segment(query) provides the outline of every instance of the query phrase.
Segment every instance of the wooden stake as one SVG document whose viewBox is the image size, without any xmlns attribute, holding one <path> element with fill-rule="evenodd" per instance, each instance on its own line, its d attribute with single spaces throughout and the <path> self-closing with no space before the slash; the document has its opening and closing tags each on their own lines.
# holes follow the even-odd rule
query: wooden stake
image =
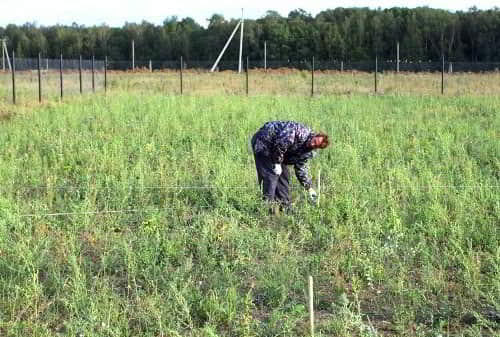
<svg viewBox="0 0 500 337">
<path fill-rule="evenodd" d="M 310 333 L 312 337 L 314 336 L 314 316 L 313 297 L 313 280 L 312 276 L 309 276 L 309 303 L 310 323 Z"/>
</svg>

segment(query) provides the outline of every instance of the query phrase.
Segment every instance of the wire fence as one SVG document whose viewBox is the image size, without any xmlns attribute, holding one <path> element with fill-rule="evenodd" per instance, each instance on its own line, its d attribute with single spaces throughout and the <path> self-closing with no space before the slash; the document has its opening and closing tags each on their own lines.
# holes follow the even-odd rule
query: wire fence
<svg viewBox="0 0 500 337">
<path fill-rule="evenodd" d="M 365 94 L 373 93 L 444 94 L 457 95 L 472 94 L 487 95 L 500 93 L 500 63 L 477 63 L 455 62 L 400 62 L 388 61 L 352 62 L 315 60 L 285 61 L 270 61 L 263 67 L 260 61 L 247 61 L 243 77 L 234 71 L 238 68 L 238 62 L 224 61 L 214 73 L 209 72 L 211 63 L 207 61 L 134 61 L 134 72 L 129 61 L 98 60 L 44 59 L 40 59 L 17 59 L 12 62 L 12 71 L 0 71 L 0 101 L 15 103 L 50 100 L 62 100 L 66 97 L 78 94 L 105 92 L 110 88 L 147 93 L 202 95 L 220 94 L 233 95 L 332 95 L 358 93 Z"/>
<path fill-rule="evenodd" d="M 63 59 L 62 64 L 64 70 L 79 70 L 80 66 L 84 71 L 86 70 L 91 71 L 93 66 L 96 71 L 103 71 L 105 67 L 105 61 L 103 60 L 81 59 Z M 17 71 L 34 71 L 38 70 L 38 64 L 39 60 L 36 58 L 15 58 L 15 66 Z M 55 71 L 59 70 L 62 60 L 58 59 L 40 58 L 40 69 L 44 71 L 48 71 L 50 70 Z"/>
<path fill-rule="evenodd" d="M 373 72 L 375 68 L 375 60 L 359 61 L 324 60 L 304 59 L 300 60 L 248 60 L 248 68 L 253 69 L 277 69 L 284 68 L 300 70 L 310 70 L 314 67 L 317 71 L 354 71 Z M 136 69 L 157 70 L 180 70 L 181 60 L 137 60 L 133 61 L 127 60 L 116 60 L 108 59 L 108 61 L 95 59 L 93 67 L 97 71 L 104 71 L 106 64 L 108 70 L 119 70 L 123 71 Z M 420 72 L 440 72 L 442 68 L 442 61 L 410 61 L 378 60 L 378 71 Z M 473 62 L 445 61 L 445 70 L 449 72 L 500 72 L 500 62 Z M 84 70 L 92 70 L 92 59 L 77 59 L 63 59 L 63 70 L 78 70 L 80 66 Z M 203 71 L 209 71 L 213 65 L 213 61 L 193 60 L 182 60 L 182 68 Z M 38 58 L 15 58 L 16 70 L 21 71 L 38 70 Z M 60 67 L 60 59 L 41 58 L 40 68 L 46 71 L 53 70 L 57 71 Z M 238 71 L 240 62 L 227 60 L 218 64 L 217 71 L 225 70 Z"/>
</svg>

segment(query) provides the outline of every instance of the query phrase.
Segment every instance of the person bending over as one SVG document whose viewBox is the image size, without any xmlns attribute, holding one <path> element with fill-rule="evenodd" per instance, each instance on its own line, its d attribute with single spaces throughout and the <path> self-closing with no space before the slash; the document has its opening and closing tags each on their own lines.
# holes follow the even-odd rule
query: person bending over
<svg viewBox="0 0 500 337">
<path fill-rule="evenodd" d="M 264 124 L 253 136 L 251 140 L 252 148 L 254 155 L 259 185 L 262 189 L 263 196 L 266 200 L 279 202 L 281 207 L 288 208 L 290 204 L 289 191 L 289 174 L 287 165 L 293 165 L 294 167 L 296 176 L 301 185 L 307 190 L 310 198 L 314 202 L 317 198 L 316 192 L 312 187 L 312 181 L 308 173 L 307 161 L 315 155 L 315 149 L 323 149 L 327 147 L 329 143 L 327 134 L 323 133 L 315 133 L 308 127 L 300 123 L 292 121 L 271 121 Z"/>
</svg>

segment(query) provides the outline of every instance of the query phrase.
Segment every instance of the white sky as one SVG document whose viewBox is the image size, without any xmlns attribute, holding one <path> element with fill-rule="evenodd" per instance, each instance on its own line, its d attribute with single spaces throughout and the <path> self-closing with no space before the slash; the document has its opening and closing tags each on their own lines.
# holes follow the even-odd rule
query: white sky
<svg viewBox="0 0 500 337">
<path fill-rule="evenodd" d="M 395 0 L 364 1 L 358 0 L 343 0 L 337 1 L 315 0 L 286 0 L 276 1 L 254 0 L 250 1 L 234 0 L 207 0 L 201 1 L 187 0 L 25 0 L 10 1 L 3 0 L 4 5 L 0 6 L 0 27 L 11 23 L 19 25 L 28 22 L 46 26 L 58 24 L 70 25 L 74 22 L 80 25 L 90 26 L 104 24 L 114 27 L 121 27 L 126 22 L 134 22 L 139 23 L 144 20 L 156 24 L 161 24 L 166 17 L 177 15 L 179 19 L 190 16 L 200 24 L 206 27 L 207 23 L 206 19 L 215 13 L 222 14 L 227 19 L 241 17 L 241 8 L 245 9 L 245 17 L 255 19 L 263 16 L 267 10 L 275 10 L 285 17 L 293 9 L 301 8 L 314 15 L 325 9 L 340 7 L 367 7 L 374 8 L 407 7 L 412 8 L 422 6 L 445 9 L 453 11 L 461 10 L 465 11 L 474 5 L 479 9 L 489 9 L 500 5 L 500 1 L 480 0 L 445 0 L 431 1 L 409 0 L 405 1 Z"/>
</svg>

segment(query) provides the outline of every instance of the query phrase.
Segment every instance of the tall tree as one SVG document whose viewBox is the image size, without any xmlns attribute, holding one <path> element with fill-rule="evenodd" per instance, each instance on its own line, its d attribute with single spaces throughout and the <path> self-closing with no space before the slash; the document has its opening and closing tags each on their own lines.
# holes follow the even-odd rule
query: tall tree
<svg viewBox="0 0 500 337">
<path fill-rule="evenodd" d="M 314 17 L 302 9 L 292 10 L 285 18 L 275 11 L 267 11 L 263 17 L 255 20 L 245 20 L 244 53 L 254 59 L 262 58 L 264 42 L 266 42 L 268 60 L 302 62 L 315 56 L 323 59 L 352 61 L 371 60 L 376 52 L 383 59 L 395 59 L 396 43 L 400 43 L 400 59 L 416 61 L 439 60 L 443 52 L 449 60 L 462 61 L 500 61 L 500 9 L 496 7 L 489 10 L 479 10 L 473 7 L 467 11 L 452 12 L 425 7 L 376 9 L 362 8 L 340 8 L 326 9 Z M 240 19 L 227 19 L 218 13 L 208 17 L 208 25 L 205 29 L 191 18 L 180 19 L 174 16 L 167 17 L 160 25 L 145 21 L 138 23 L 126 23 L 121 27 L 109 27 L 104 24 L 88 27 L 75 23 L 71 25 L 38 26 L 32 23 L 0 27 L 0 36 L 8 39 L 8 48 L 15 50 L 20 57 L 35 57 L 40 52 L 49 57 L 57 57 L 62 52 L 65 57 L 89 57 L 94 54 L 98 59 L 108 55 L 110 59 L 131 62 L 131 40 L 135 41 L 135 55 L 137 60 L 178 60 L 181 55 L 187 60 L 205 60 L 213 63 Z M 226 52 L 223 62 L 235 62 L 239 55 L 239 44 L 236 37 Z"/>
</svg>

